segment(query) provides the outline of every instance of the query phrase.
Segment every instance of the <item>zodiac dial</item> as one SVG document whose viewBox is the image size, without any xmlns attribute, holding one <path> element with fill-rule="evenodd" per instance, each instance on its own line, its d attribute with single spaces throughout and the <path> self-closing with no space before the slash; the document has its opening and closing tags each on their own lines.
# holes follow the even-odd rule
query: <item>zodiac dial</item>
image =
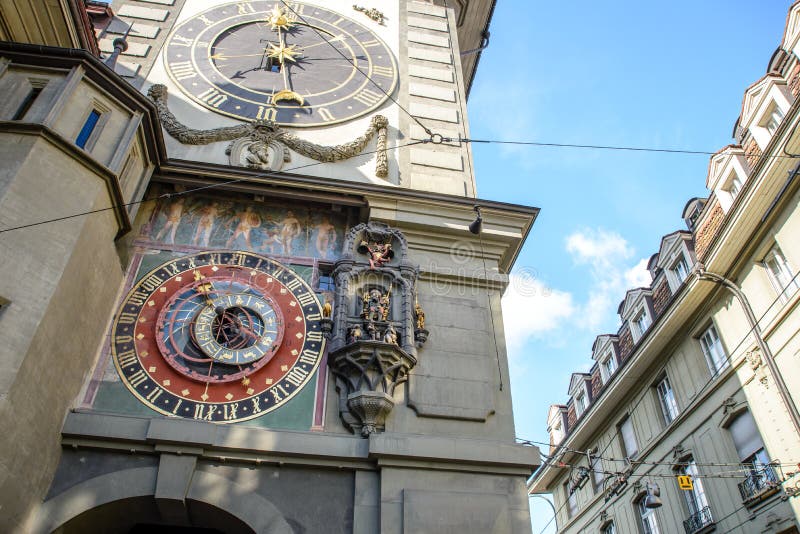
<svg viewBox="0 0 800 534">
<path fill-rule="evenodd" d="M 328 9 L 309 4 L 279 0 L 253 0 L 220 5 L 191 18 L 179 25 L 167 41 L 165 59 L 168 72 L 180 89 L 197 103 L 213 111 L 241 119 L 271 120 L 282 125 L 305 127 L 338 123 L 369 113 L 383 104 L 394 90 L 398 80 L 396 63 L 391 51 L 377 35 L 361 24 Z"/>
<path fill-rule="evenodd" d="M 115 364 L 124 384 L 141 401 L 153 409 L 167 415 L 217 422 L 236 422 L 260 416 L 287 402 L 312 378 L 324 351 L 324 341 L 320 327 L 321 307 L 309 286 L 291 270 L 272 260 L 247 252 L 207 252 L 185 257 L 163 264 L 144 276 L 124 299 L 113 327 L 112 350 Z"/>
</svg>

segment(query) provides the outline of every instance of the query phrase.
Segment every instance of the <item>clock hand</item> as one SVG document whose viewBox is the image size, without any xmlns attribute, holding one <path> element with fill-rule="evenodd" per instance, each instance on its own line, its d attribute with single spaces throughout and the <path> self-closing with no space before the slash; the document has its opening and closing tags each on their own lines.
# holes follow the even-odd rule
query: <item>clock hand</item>
<svg viewBox="0 0 800 534">
<path fill-rule="evenodd" d="M 296 101 L 301 107 L 304 103 L 303 97 L 298 93 L 292 90 L 289 78 L 288 69 L 289 71 L 288 62 L 296 62 L 295 55 L 300 54 L 295 46 L 286 46 L 285 40 L 282 27 L 278 25 L 277 30 L 279 38 L 279 45 L 270 44 L 271 50 L 269 56 L 278 60 L 280 65 L 284 84 L 284 89 L 273 94 L 272 99 L 272 104 L 276 106 L 279 101 Z"/>
</svg>

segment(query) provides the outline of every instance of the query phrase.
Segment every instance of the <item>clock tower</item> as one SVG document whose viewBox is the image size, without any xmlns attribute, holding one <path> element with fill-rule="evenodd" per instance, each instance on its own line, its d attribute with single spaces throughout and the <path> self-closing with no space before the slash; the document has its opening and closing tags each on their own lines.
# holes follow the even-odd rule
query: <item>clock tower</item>
<svg viewBox="0 0 800 534">
<path fill-rule="evenodd" d="M 494 5 L 487 0 L 413 1 L 353 5 L 347 1 L 227 0 L 115 0 L 111 7 L 88 3 L 102 59 L 86 51 L 0 42 L 0 83 L 11 96 L 0 112 L 15 140 L 10 188 L 0 189 L 4 234 L 2 267 L 0 326 L 18 331 L 0 357 L 10 372 L 2 399 L 7 436 L 0 445 L 7 458 L 0 494 L 7 505 L 0 515 L 5 530 L 24 532 L 136 532 L 179 527 L 191 532 L 530 532 L 525 481 L 538 463 L 538 449 L 516 445 L 500 304 L 510 270 L 539 210 L 476 198 L 465 102 Z M 33 284 L 24 265 L 42 264 L 44 283 Z M 37 477 L 27 477 L 36 449 L 41 457 Z M 69 215 L 79 220 L 65 225 L 50 220 Z"/>
</svg>

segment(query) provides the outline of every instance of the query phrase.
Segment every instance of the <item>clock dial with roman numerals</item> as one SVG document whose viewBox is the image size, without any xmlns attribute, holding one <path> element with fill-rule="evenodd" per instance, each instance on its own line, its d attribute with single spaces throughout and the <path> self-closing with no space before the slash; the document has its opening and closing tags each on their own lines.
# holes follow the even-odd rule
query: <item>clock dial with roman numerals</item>
<svg viewBox="0 0 800 534">
<path fill-rule="evenodd" d="M 160 413 L 186 418 L 216 422 L 237 422 L 258 417 L 286 403 L 311 380 L 323 355 L 325 343 L 320 326 L 321 308 L 311 288 L 293 271 L 277 262 L 248 252 L 206 252 L 173 260 L 149 272 L 132 288 L 122 303 L 113 326 L 112 341 L 113 359 L 123 383 L 139 400 Z"/>
<path fill-rule="evenodd" d="M 334 124 L 370 113 L 384 104 L 395 89 L 398 79 L 397 65 L 391 50 L 377 35 L 365 26 L 334 11 L 311 4 L 278 0 L 250 0 L 220 5 L 192 17 L 178 25 L 167 41 L 164 55 L 168 72 L 175 84 L 196 103 L 218 113 L 245 120 L 271 120 L 281 125 L 307 127 Z"/>
</svg>

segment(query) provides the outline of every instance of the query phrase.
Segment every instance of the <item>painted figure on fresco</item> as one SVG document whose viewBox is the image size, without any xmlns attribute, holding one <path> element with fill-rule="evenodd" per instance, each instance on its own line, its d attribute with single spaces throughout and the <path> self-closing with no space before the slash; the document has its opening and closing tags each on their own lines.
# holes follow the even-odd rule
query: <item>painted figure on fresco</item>
<svg viewBox="0 0 800 534">
<path fill-rule="evenodd" d="M 330 221 L 328 217 L 323 217 L 322 222 L 316 226 L 317 232 L 316 247 L 321 257 L 327 259 L 330 249 L 335 246 L 337 238 L 334 225 Z"/>
<path fill-rule="evenodd" d="M 280 233 L 280 238 L 283 249 L 283 254 L 289 256 L 292 252 L 293 242 L 296 237 L 302 233 L 302 227 L 299 221 L 294 215 L 293 211 L 289 210 L 286 216 L 281 223 L 282 227 Z"/>
<path fill-rule="evenodd" d="M 250 237 L 251 230 L 260 226 L 262 221 L 260 216 L 252 210 L 252 206 L 247 205 L 244 211 L 239 214 L 238 217 L 239 221 L 232 235 L 226 243 L 226 248 L 231 248 L 233 244 L 239 236 L 242 236 L 246 245 L 249 250 L 253 249 Z"/>
<path fill-rule="evenodd" d="M 272 254 L 276 253 L 275 249 L 275 245 L 279 245 L 281 243 L 276 230 L 266 230 L 262 241 L 261 250 L 266 253 Z"/>
<path fill-rule="evenodd" d="M 198 246 L 208 247 L 214 225 L 219 214 L 219 206 L 217 202 L 213 202 L 200 208 L 201 215 L 197 224 L 192 240 L 192 244 Z"/>
<path fill-rule="evenodd" d="M 160 241 L 168 233 L 169 237 L 166 242 L 174 244 L 177 230 L 181 220 L 181 216 L 183 212 L 184 201 L 184 197 L 179 197 L 169 205 L 167 215 L 167 220 L 162 228 L 155 237 L 155 240 Z"/>
<path fill-rule="evenodd" d="M 362 253 L 368 254 L 369 258 L 370 268 L 375 269 L 382 266 L 393 257 L 394 253 L 391 247 L 391 243 L 383 243 L 362 241 L 359 246 L 358 250 Z"/>
</svg>

